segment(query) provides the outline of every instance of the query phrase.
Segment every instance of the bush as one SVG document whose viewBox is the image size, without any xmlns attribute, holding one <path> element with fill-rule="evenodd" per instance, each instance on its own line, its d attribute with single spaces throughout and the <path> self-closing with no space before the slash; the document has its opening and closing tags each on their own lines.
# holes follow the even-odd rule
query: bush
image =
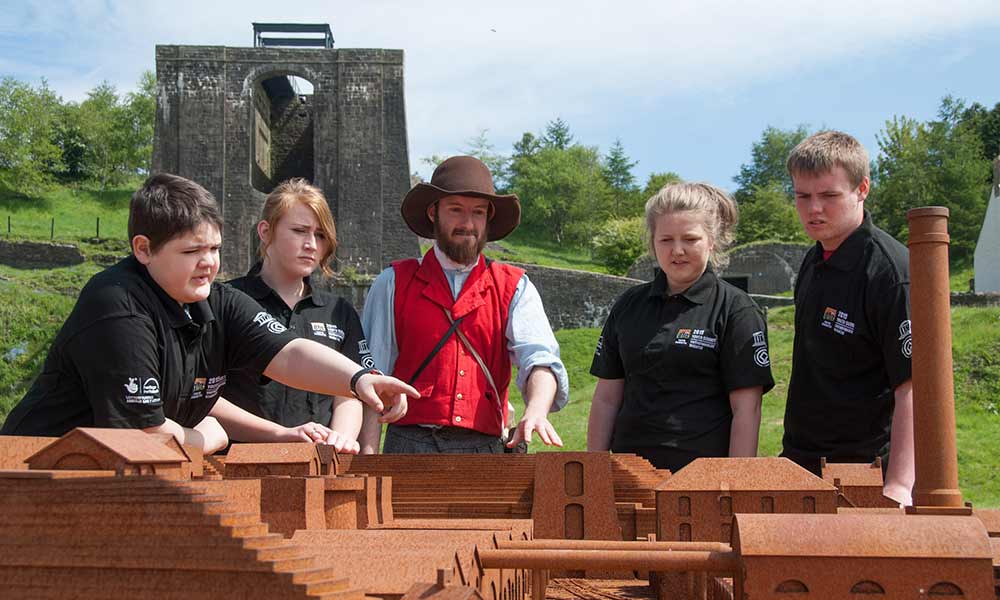
<svg viewBox="0 0 1000 600">
<path fill-rule="evenodd" d="M 632 265 L 646 250 L 646 241 L 645 224 L 643 216 L 631 218 L 611 220 L 602 225 L 592 240 L 595 258 L 607 267 L 612 274 L 624 275 Z"/>
</svg>

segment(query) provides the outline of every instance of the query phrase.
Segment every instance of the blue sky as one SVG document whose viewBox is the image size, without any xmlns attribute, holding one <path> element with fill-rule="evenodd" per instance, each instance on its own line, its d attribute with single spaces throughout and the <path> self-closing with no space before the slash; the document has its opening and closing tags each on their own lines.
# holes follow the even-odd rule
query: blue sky
<svg viewBox="0 0 1000 600">
<path fill-rule="evenodd" d="M 877 153 L 876 136 L 886 120 L 900 114 L 923 120 L 934 118 L 941 96 L 948 94 L 992 106 L 1000 101 L 1000 0 L 935 1 L 877 0 L 733 2 L 702 0 L 588 2 L 474 2 L 330 1 L 156 2 L 151 1 L 13 1 L 0 13 L 0 74 L 34 82 L 43 77 L 65 99 L 80 100 L 96 84 L 106 79 L 125 92 L 133 88 L 143 70 L 153 69 L 155 44 L 252 45 L 251 21 L 329 22 L 339 47 L 403 48 L 411 169 L 429 174 L 420 157 L 457 153 L 483 128 L 498 150 L 506 152 L 523 131 L 537 132 L 558 115 L 568 122 L 577 140 L 606 150 L 619 137 L 642 179 L 652 171 L 677 171 L 684 179 L 708 181 L 732 189 L 732 178 L 765 127 L 823 126 L 847 130 Z"/>
</svg>

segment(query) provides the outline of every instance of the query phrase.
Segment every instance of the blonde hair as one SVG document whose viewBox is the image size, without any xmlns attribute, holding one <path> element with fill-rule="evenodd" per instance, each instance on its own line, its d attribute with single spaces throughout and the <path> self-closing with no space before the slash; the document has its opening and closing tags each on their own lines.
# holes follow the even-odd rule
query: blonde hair
<svg viewBox="0 0 1000 600">
<path fill-rule="evenodd" d="M 705 218 L 703 224 L 714 246 L 709 257 L 709 263 L 714 270 L 721 270 L 728 266 L 729 258 L 726 252 L 734 239 L 735 228 L 738 221 L 738 209 L 734 200 L 723 190 L 707 183 L 674 183 L 665 186 L 646 202 L 645 213 L 650 252 L 655 257 L 655 230 L 657 220 L 662 216 L 669 213 L 691 211 L 702 213 Z"/>
<path fill-rule="evenodd" d="M 853 187 L 858 187 L 865 178 L 870 178 L 870 163 L 867 151 L 853 136 L 839 131 L 822 131 L 810 136 L 798 144 L 792 151 L 787 160 L 786 167 L 790 175 L 794 177 L 799 174 L 827 174 L 839 165 L 845 170 Z"/>
<path fill-rule="evenodd" d="M 261 216 L 261 221 L 267 222 L 272 231 L 295 203 L 299 202 L 311 209 L 317 218 L 320 228 L 329 242 L 327 250 L 319 261 L 319 266 L 324 276 L 328 277 L 333 274 L 330 264 L 335 253 L 337 244 L 335 224 L 326 199 L 322 191 L 302 178 L 293 178 L 280 183 L 266 198 Z M 265 259 L 269 243 L 262 239 L 258 252 L 261 259 Z"/>
</svg>

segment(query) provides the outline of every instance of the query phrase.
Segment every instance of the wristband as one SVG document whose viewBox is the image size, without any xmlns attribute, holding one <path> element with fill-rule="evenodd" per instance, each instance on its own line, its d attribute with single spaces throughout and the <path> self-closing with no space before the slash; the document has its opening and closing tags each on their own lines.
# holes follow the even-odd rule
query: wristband
<svg viewBox="0 0 1000 600">
<path fill-rule="evenodd" d="M 358 398 L 356 387 L 358 381 L 364 374 L 384 375 L 380 370 L 373 368 L 362 368 L 353 375 L 350 381 L 350 391 L 355 398 Z"/>
</svg>

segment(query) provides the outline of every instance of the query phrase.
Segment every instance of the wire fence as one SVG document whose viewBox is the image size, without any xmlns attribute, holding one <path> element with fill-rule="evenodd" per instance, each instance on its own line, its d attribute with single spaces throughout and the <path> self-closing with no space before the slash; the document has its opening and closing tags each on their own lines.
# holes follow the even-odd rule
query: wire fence
<svg viewBox="0 0 1000 600">
<path fill-rule="evenodd" d="M 117 237 L 116 227 L 109 224 L 106 218 L 102 221 L 100 216 L 89 219 L 77 217 L 72 218 L 42 217 L 17 217 L 7 214 L 2 222 L 3 231 L 8 238 L 15 237 L 19 238 L 59 240 L 78 240 L 82 239 L 99 241 L 103 238 Z"/>
</svg>

